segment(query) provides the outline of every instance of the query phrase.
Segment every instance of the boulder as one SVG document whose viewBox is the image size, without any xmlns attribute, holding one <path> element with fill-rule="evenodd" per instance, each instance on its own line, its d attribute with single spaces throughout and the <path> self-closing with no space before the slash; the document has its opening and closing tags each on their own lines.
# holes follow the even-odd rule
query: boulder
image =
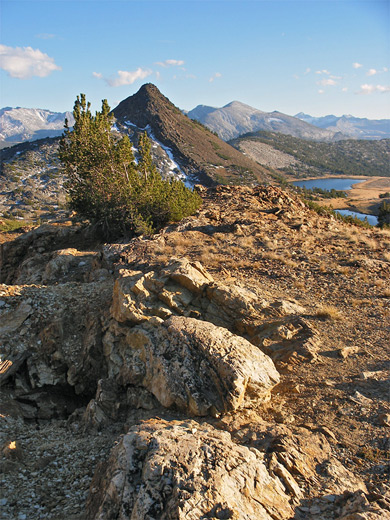
<svg viewBox="0 0 390 520">
<path fill-rule="evenodd" d="M 308 320 L 298 316 L 289 316 L 275 321 L 267 321 L 260 325 L 253 331 L 253 335 L 250 340 L 272 358 L 279 370 L 304 362 L 314 362 L 317 358 L 317 353 L 320 347 L 320 337 L 317 331 L 312 324 Z"/>
<path fill-rule="evenodd" d="M 173 421 L 151 420 L 131 429 L 113 450 L 108 463 L 101 464 L 93 479 L 87 504 L 87 520 L 109 520 L 130 518 L 134 520 L 143 520 L 148 518 L 197 520 L 203 518 L 246 520 L 280 520 L 292 517 L 293 512 L 283 486 L 278 477 L 270 477 L 259 451 L 234 444 L 229 434 L 215 429 L 209 424 L 201 425 L 193 421 Z"/>
<path fill-rule="evenodd" d="M 165 321 L 155 319 L 129 329 L 113 325 L 104 338 L 104 349 L 109 375 L 122 385 L 139 385 L 149 390 L 163 406 L 176 408 L 198 416 L 223 413 L 247 406 L 254 406 L 269 399 L 271 390 L 279 381 L 279 376 L 271 359 L 245 339 L 235 335 L 224 328 L 192 318 L 173 316 Z"/>
<path fill-rule="evenodd" d="M 128 269 L 120 269 L 114 288 L 111 315 L 117 322 L 129 325 L 139 324 L 157 318 L 165 320 L 172 316 L 183 316 L 197 318 L 227 329 L 248 339 L 283 367 L 287 364 L 295 364 L 307 361 L 315 361 L 320 342 L 319 337 L 313 325 L 298 315 L 305 313 L 305 309 L 293 301 L 277 300 L 270 302 L 247 288 L 236 285 L 227 285 L 215 282 L 198 262 L 191 262 L 184 258 L 171 260 L 165 267 L 145 273 Z M 277 321 L 270 320 L 277 317 Z"/>
</svg>

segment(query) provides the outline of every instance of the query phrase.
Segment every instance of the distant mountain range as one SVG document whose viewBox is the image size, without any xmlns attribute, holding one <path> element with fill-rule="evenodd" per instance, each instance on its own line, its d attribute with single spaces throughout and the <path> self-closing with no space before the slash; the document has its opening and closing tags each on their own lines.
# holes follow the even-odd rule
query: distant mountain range
<svg viewBox="0 0 390 520">
<path fill-rule="evenodd" d="M 372 140 L 377 139 L 390 138 L 390 119 L 372 120 L 346 115 L 339 117 L 332 115 L 320 117 L 314 117 L 301 112 L 294 116 L 290 116 L 277 111 L 271 112 L 265 112 L 238 101 L 234 101 L 221 108 L 201 105 L 186 113 L 189 118 L 200 122 L 225 141 L 233 139 L 250 132 L 265 131 L 276 132 L 310 140 L 329 142 L 352 138 Z M 5 107 L 0 110 L 0 148 L 27 141 L 33 141 L 39 139 L 62 135 L 65 117 L 69 120 L 70 127 L 73 123 L 73 117 L 71 112 L 60 113 L 42 109 Z"/>
<path fill-rule="evenodd" d="M 273 169 L 283 176 L 291 177 L 311 177 L 329 175 L 344 175 L 351 176 L 358 175 L 367 176 L 390 177 L 390 139 L 373 140 L 349 139 L 333 142 L 315 142 L 276 132 L 259 131 L 246 134 L 229 142 L 233 146 L 265 167 Z"/>
<path fill-rule="evenodd" d="M 335 141 L 341 139 L 345 139 L 348 137 L 338 132 L 319 128 L 298 118 L 287 115 L 277 111 L 271 112 L 264 112 L 238 101 L 234 101 L 221 108 L 216 108 L 203 105 L 199 105 L 187 113 L 188 117 L 199 121 L 213 131 L 216 132 L 221 139 L 228 141 L 244 134 L 261 130 L 265 131 L 278 132 L 301 138 L 320 141 Z"/>
<path fill-rule="evenodd" d="M 55 137 L 63 134 L 65 117 L 68 120 L 71 127 L 74 122 L 72 112 L 59 113 L 44 109 L 24 108 L 18 107 L 16 108 L 8 107 L 0 109 L 0 142 L 1 148 L 26 141 L 32 141 L 48 137 Z"/>
<path fill-rule="evenodd" d="M 236 101 L 226 106 L 224 122 L 230 113 L 230 131 L 237 122 L 237 109 L 241 116 L 241 125 L 236 129 L 236 133 L 247 132 L 249 123 L 263 120 L 270 125 L 278 125 L 274 132 L 260 131 L 248 133 L 227 143 L 199 121 L 190 119 L 152 84 L 146 84 L 141 87 L 138 92 L 122 101 L 113 111 L 116 120 L 114 129 L 123 134 L 127 134 L 134 145 L 136 158 L 139 135 L 146 130 L 151 139 L 153 160 L 164 178 L 171 177 L 180 178 L 192 185 L 196 183 L 207 185 L 224 184 L 245 185 L 262 184 L 275 181 L 275 175 L 282 177 L 349 173 L 369 175 L 388 175 L 388 161 L 390 140 L 339 140 L 335 142 L 314 142 L 314 136 L 335 136 L 330 130 L 318 128 L 304 121 L 276 112 L 269 114 L 251 108 Z M 38 211 L 57 211 L 65 199 L 63 172 L 57 156 L 59 137 L 28 141 L 47 132 L 61 134 L 65 116 L 73 124 L 70 113 L 58 114 L 47 110 L 6 108 L 1 111 L 1 130 L 3 142 L 9 145 L 11 139 L 24 138 L 23 143 L 6 147 L 2 151 L 0 202 L 0 215 L 22 216 L 30 218 Z M 210 107 L 197 107 L 198 116 L 207 116 L 218 110 Z M 283 128 L 306 135 L 303 139 L 282 133 Z"/>
<path fill-rule="evenodd" d="M 329 115 L 321 117 L 315 117 L 300 112 L 294 117 L 317 127 L 335 132 L 339 132 L 350 137 L 361 139 L 371 139 L 369 140 L 388 138 L 390 137 L 390 119 L 375 120 L 371 120 L 364 118 L 358 118 L 351 115 L 344 115 L 340 117 Z"/>
</svg>

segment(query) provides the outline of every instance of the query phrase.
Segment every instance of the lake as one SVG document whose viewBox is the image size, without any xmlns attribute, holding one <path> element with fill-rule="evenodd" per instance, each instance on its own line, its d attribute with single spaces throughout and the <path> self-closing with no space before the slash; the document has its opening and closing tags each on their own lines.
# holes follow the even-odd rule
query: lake
<svg viewBox="0 0 390 520">
<path fill-rule="evenodd" d="M 319 188 L 329 191 L 333 189 L 340 191 L 347 191 L 351 189 L 353 184 L 361 183 L 366 181 L 366 179 L 362 179 L 342 178 L 320 178 L 318 179 L 312 179 L 308 180 L 296 181 L 292 182 L 292 184 L 298 187 L 305 187 L 306 189 Z"/>
<path fill-rule="evenodd" d="M 377 217 L 373 215 L 369 215 L 345 209 L 341 209 L 341 210 L 336 209 L 335 211 L 340 214 L 344 216 L 348 216 L 357 217 L 358 219 L 363 220 L 367 218 L 368 223 L 373 226 L 376 226 L 378 223 L 378 219 Z"/>
<path fill-rule="evenodd" d="M 364 182 L 368 179 L 338 178 L 321 178 L 317 179 L 312 179 L 292 182 L 292 184 L 300 188 L 305 187 L 306 189 L 319 188 L 330 192 L 333 189 L 340 191 L 347 191 L 351 189 L 354 184 Z M 378 218 L 375 216 L 352 211 L 346 209 L 336 210 L 335 211 L 344 216 L 354 216 L 361 220 L 367 219 L 369 223 L 375 227 L 378 223 Z"/>
</svg>

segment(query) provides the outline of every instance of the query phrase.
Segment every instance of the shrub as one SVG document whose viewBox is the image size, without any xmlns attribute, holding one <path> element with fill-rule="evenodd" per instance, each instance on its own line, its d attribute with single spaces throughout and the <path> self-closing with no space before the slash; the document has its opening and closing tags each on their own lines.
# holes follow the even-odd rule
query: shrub
<svg viewBox="0 0 390 520">
<path fill-rule="evenodd" d="M 384 202 L 380 206 L 379 210 L 378 219 L 378 225 L 381 227 L 386 227 L 390 225 L 390 203 Z"/>
<path fill-rule="evenodd" d="M 119 138 L 111 131 L 114 119 L 106 100 L 102 101 L 102 109 L 93 116 L 84 94 L 76 99 L 73 112 L 75 122 L 72 132 L 65 120 L 65 132 L 60 143 L 59 157 L 63 164 L 68 180 L 65 186 L 69 196 L 70 208 L 103 228 L 106 235 L 114 236 L 151 233 L 171 221 L 177 221 L 195 212 L 202 203 L 198 194 L 185 187 L 181 181 L 173 180 L 163 180 L 152 161 L 151 154 L 151 145 L 146 133 L 141 135 L 139 143 L 140 158 L 136 164 L 128 136 Z"/>
</svg>

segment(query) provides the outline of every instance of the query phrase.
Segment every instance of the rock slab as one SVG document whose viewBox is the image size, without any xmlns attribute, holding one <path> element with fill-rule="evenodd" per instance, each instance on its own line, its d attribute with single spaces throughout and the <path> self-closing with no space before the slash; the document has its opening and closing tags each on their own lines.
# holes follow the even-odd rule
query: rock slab
<svg viewBox="0 0 390 520">
<path fill-rule="evenodd" d="M 259 451 L 234 444 L 229 433 L 220 431 L 207 424 L 200 425 L 194 421 L 173 421 L 151 420 L 131 429 L 114 449 L 107 465 L 101 465 L 92 482 L 87 503 L 87 520 L 161 519 L 196 520 L 204 518 L 247 520 L 283 520 L 292 517 L 293 513 L 288 497 L 279 479 L 270 476 Z"/>
<path fill-rule="evenodd" d="M 105 339 L 105 351 L 110 377 L 122 385 L 137 385 L 142 386 L 151 392 L 163 406 L 178 409 L 196 416 L 215 415 L 235 410 L 241 407 L 252 406 L 269 399 L 271 390 L 279 381 L 279 375 L 271 359 L 248 341 L 231 333 L 227 329 L 193 318 L 173 316 L 165 321 L 157 322 L 152 320 L 127 330 L 120 341 L 110 332 Z"/>
</svg>

